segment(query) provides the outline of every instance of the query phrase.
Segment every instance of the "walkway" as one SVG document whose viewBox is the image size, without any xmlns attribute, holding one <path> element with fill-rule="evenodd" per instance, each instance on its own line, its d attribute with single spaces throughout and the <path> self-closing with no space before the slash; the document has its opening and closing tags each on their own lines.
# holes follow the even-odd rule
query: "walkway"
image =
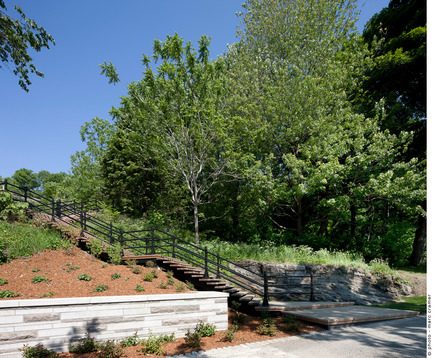
<svg viewBox="0 0 433 358">
<path fill-rule="evenodd" d="M 383 357 L 416 358 L 426 356 L 426 315 L 408 318 L 349 327 L 299 336 L 277 339 L 206 351 L 195 354 L 183 355 L 179 357 L 216 358 L 242 357 L 255 358 L 308 358 L 312 357 L 329 358 L 379 358 Z"/>
</svg>

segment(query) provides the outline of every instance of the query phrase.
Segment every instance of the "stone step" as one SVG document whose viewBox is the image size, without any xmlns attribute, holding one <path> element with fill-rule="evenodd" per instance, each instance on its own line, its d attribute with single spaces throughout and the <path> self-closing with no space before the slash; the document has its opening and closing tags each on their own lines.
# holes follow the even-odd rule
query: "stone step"
<svg viewBox="0 0 433 358">
<path fill-rule="evenodd" d="M 342 307 L 349 306 L 353 306 L 355 302 L 338 302 L 316 301 L 270 301 L 268 307 L 256 307 L 256 311 L 277 311 L 281 312 L 290 311 L 290 312 L 300 310 L 327 308 Z"/>
<path fill-rule="evenodd" d="M 354 306 L 334 307 L 315 309 L 284 311 L 284 314 L 289 314 L 300 320 L 311 322 L 322 325 L 328 328 L 338 327 L 357 324 L 361 323 L 382 321 L 405 318 L 419 315 L 419 312 L 366 306 Z"/>
<path fill-rule="evenodd" d="M 254 295 L 246 294 L 248 295 L 245 295 L 239 298 L 239 301 L 242 302 L 249 302 L 253 300 L 255 298 Z"/>
</svg>

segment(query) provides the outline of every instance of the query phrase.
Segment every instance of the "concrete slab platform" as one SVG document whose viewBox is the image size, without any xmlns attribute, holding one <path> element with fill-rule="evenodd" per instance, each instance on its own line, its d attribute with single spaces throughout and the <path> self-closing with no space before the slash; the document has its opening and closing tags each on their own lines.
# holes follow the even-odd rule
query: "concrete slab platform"
<svg viewBox="0 0 433 358">
<path fill-rule="evenodd" d="M 280 311 L 278 312 L 289 311 L 302 310 L 313 309 L 350 306 L 354 305 L 354 302 L 348 302 L 314 301 L 313 302 L 309 301 L 272 301 L 269 303 L 269 307 L 264 307 L 260 306 L 256 307 L 256 311 Z"/>
<path fill-rule="evenodd" d="M 411 317 L 419 315 L 419 312 L 393 309 L 364 306 L 347 306 L 345 307 L 338 307 L 292 311 L 285 311 L 286 314 L 292 315 L 299 319 L 319 324 L 329 328 L 337 326 L 350 325 L 360 323 L 381 321 L 398 319 Z"/>
</svg>

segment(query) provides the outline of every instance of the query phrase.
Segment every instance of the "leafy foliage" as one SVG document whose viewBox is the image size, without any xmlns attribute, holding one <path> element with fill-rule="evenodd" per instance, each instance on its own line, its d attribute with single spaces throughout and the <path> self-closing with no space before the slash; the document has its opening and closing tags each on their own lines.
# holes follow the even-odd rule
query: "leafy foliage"
<svg viewBox="0 0 433 358">
<path fill-rule="evenodd" d="M 21 349 L 23 358 L 53 358 L 58 357 L 58 354 L 54 352 L 54 351 L 47 348 L 43 345 L 43 344 L 39 343 L 37 345 L 33 347 L 26 345 Z"/>
<path fill-rule="evenodd" d="M 29 73 L 33 73 L 40 77 L 45 76 L 33 65 L 33 60 L 28 51 L 29 47 L 38 52 L 44 48 L 50 49 L 50 43 L 54 45 L 55 42 L 52 36 L 48 34 L 44 28 L 40 26 L 33 20 L 26 17 L 23 11 L 18 5 L 14 7 L 20 18 L 15 20 L 11 15 L 6 12 L 8 10 L 3 0 L 0 0 L 0 31 L 1 35 L 0 48 L 0 59 L 5 67 L 13 66 L 13 74 L 19 77 L 19 84 L 21 88 L 28 92 L 28 87 L 31 83 Z"/>
</svg>

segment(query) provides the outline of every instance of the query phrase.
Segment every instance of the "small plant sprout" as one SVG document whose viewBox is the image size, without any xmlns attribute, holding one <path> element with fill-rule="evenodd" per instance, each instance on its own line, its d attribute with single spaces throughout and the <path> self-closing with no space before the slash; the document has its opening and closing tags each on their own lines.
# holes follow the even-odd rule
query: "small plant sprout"
<svg viewBox="0 0 433 358">
<path fill-rule="evenodd" d="M 31 281 L 32 283 L 36 283 L 49 281 L 47 277 L 48 276 L 34 276 Z"/>
<path fill-rule="evenodd" d="M 121 277 L 121 274 L 119 273 L 114 273 L 111 277 L 112 281 L 113 280 L 117 279 Z"/>
<path fill-rule="evenodd" d="M 78 280 L 89 281 L 91 280 L 91 277 L 88 275 L 84 273 L 82 275 L 81 273 L 78 277 Z"/>
</svg>

